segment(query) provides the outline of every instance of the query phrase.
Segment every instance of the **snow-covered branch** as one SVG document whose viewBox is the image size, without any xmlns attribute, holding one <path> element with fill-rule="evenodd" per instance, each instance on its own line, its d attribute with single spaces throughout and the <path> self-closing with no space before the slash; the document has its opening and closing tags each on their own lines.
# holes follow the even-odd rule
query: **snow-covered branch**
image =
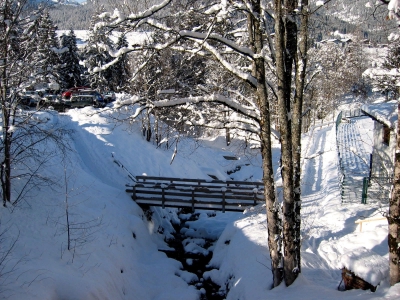
<svg viewBox="0 0 400 300">
<path fill-rule="evenodd" d="M 250 49 L 246 47 L 242 47 L 238 45 L 232 41 L 217 34 L 211 34 L 196 32 L 183 30 L 178 33 L 183 37 L 204 40 L 209 39 L 217 41 L 226 46 L 227 46 L 236 52 L 245 56 L 249 57 L 253 59 L 254 57 L 254 53 Z"/>
<path fill-rule="evenodd" d="M 140 12 L 136 14 L 133 13 L 128 16 L 126 16 L 119 11 L 120 10 L 115 10 L 113 16 L 109 13 L 105 13 L 109 17 L 110 17 L 112 21 L 108 26 L 112 27 L 116 27 L 123 24 L 124 23 L 131 22 L 135 22 L 148 18 L 152 16 L 167 6 L 173 0 L 165 0 L 159 4 L 154 5 L 148 9 L 142 12 Z M 105 14 L 104 16 L 101 17 L 105 17 Z"/>
<path fill-rule="evenodd" d="M 207 42 L 203 42 L 203 47 L 213 55 L 226 70 L 249 83 L 253 86 L 257 86 L 257 82 L 255 78 L 250 74 L 242 71 L 235 67 L 230 63 L 222 57 L 221 53 Z"/>
<path fill-rule="evenodd" d="M 251 109 L 245 107 L 233 99 L 224 96 L 219 94 L 212 94 L 214 95 L 204 96 L 192 97 L 180 98 L 168 99 L 155 101 L 151 103 L 151 106 L 156 107 L 167 107 L 178 106 L 190 103 L 213 102 L 220 103 L 256 121 L 259 121 L 259 111 Z"/>
<path fill-rule="evenodd" d="M 254 126 L 259 122 L 260 118 L 259 112 L 257 109 L 244 106 L 233 99 L 224 96 L 219 94 L 211 94 L 213 95 L 193 97 L 177 98 L 159 100 L 151 101 L 147 101 L 143 98 L 137 97 L 132 97 L 128 99 L 121 101 L 116 102 L 115 107 L 118 108 L 128 105 L 138 104 L 142 107 L 149 108 L 149 109 L 170 107 L 183 106 L 190 104 L 195 104 L 205 102 L 210 102 L 219 103 L 226 106 L 234 111 L 238 114 L 235 120 L 240 120 L 240 122 L 244 122 L 241 118 L 250 118 L 257 123 L 249 122 Z M 131 117 L 134 118 L 137 116 L 137 112 Z M 140 107 L 140 112 L 142 109 Z"/>
</svg>

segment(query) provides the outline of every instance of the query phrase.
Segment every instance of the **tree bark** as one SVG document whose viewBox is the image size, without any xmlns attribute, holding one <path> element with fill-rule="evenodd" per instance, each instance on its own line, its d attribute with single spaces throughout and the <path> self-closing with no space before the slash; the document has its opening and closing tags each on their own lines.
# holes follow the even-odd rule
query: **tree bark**
<svg viewBox="0 0 400 300">
<path fill-rule="evenodd" d="M 264 185 L 267 216 L 268 237 L 268 241 L 273 277 L 273 286 L 276 287 L 282 282 L 282 274 L 281 231 L 281 222 L 279 216 L 279 206 L 276 200 L 274 180 L 272 160 L 271 131 L 270 110 L 267 92 L 264 57 L 260 54 L 255 60 L 253 66 L 253 73 L 257 80 L 257 104 L 260 110 L 260 134 L 263 172 L 263 179 Z M 262 33 L 259 20 L 252 15 L 249 18 L 252 26 L 249 26 L 249 32 L 255 53 L 262 53 L 263 45 Z M 261 10 L 260 1 L 253 1 L 253 9 L 256 14 L 261 15 Z"/>
<path fill-rule="evenodd" d="M 284 265 L 284 279 L 287 286 L 291 285 L 297 277 L 299 271 L 297 257 L 295 239 L 296 241 L 295 227 L 296 219 L 294 201 L 293 166 L 292 149 L 291 114 L 290 101 L 291 79 L 291 75 L 293 60 L 293 43 L 296 43 L 296 25 L 291 22 L 286 20 L 291 19 L 283 9 L 294 9 L 293 1 L 275 0 L 275 35 L 276 57 L 276 69 L 278 88 L 277 94 L 278 98 L 278 111 L 281 140 L 281 172 L 283 188 L 283 204 L 282 208 L 283 216 L 283 237 L 284 253 L 283 257 Z"/>
<path fill-rule="evenodd" d="M 3 154 L 3 161 L 1 167 L 1 181 L 3 197 L 3 206 L 6 206 L 6 202 L 10 202 L 11 198 L 11 134 L 9 130 L 10 128 L 10 105 L 7 99 L 8 79 L 7 81 L 8 74 L 7 76 L 8 55 L 9 57 L 8 49 L 9 35 L 7 31 L 2 42 L 1 52 L 2 56 L 1 85 L 1 91 L 2 95 L 1 104 L 2 116 Z M 9 3 L 7 0 L 4 4 L 3 17 L 3 21 L 11 17 L 7 15 L 9 12 Z"/>
<path fill-rule="evenodd" d="M 393 190 L 389 205 L 388 225 L 389 227 L 388 237 L 389 255 L 390 280 L 390 284 L 393 285 L 400 282 L 400 214 L 400 125 L 397 126 L 396 150 L 395 154 L 394 171 Z M 400 120 L 400 102 L 398 105 L 398 120 Z"/>
<path fill-rule="evenodd" d="M 308 0 L 301 0 L 300 19 L 300 28 L 298 50 L 295 59 L 296 70 L 295 89 L 295 94 L 293 103 L 292 126 L 292 144 L 294 187 L 295 219 L 295 249 L 299 272 L 301 272 L 301 144 L 302 122 L 303 99 L 305 82 L 305 75 L 307 62 L 308 38 Z"/>
</svg>

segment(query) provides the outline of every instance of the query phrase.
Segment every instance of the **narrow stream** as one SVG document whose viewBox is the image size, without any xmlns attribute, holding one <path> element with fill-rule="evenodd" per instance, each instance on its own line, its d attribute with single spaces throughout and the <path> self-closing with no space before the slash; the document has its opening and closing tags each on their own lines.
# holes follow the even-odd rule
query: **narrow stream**
<svg viewBox="0 0 400 300">
<path fill-rule="evenodd" d="M 200 253 L 196 253 L 186 252 L 184 248 L 184 242 L 188 237 L 181 233 L 181 229 L 185 227 L 185 221 L 182 219 L 180 224 L 174 226 L 175 230 L 174 239 L 170 240 L 166 243 L 175 250 L 164 251 L 168 257 L 172 258 L 181 262 L 183 267 L 183 270 L 194 274 L 199 278 L 199 281 L 189 283 L 197 288 L 197 289 L 203 291 L 200 300 L 221 300 L 226 298 L 226 295 L 219 292 L 220 286 L 208 279 L 206 281 L 203 277 L 204 272 L 211 270 L 207 266 L 212 257 L 212 253 L 209 249 L 215 241 L 210 240 L 206 240 L 202 248 L 208 250 L 208 254 L 204 255 Z"/>
</svg>

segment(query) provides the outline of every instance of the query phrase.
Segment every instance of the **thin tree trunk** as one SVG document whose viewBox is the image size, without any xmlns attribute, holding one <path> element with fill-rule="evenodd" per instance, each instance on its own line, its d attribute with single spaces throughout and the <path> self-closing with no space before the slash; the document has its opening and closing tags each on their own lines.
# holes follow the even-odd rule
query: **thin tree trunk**
<svg viewBox="0 0 400 300">
<path fill-rule="evenodd" d="M 281 283 L 283 275 L 282 271 L 281 234 L 281 224 L 279 216 L 279 206 L 276 200 L 274 180 L 272 160 L 271 131 L 270 110 L 267 92 L 265 72 L 265 62 L 263 56 L 259 55 L 255 60 L 253 67 L 253 74 L 257 80 L 257 104 L 260 110 L 261 119 L 260 124 L 260 133 L 264 187 L 265 191 L 266 210 L 267 214 L 268 240 L 269 249 L 271 260 L 271 265 L 273 277 L 273 286 L 276 287 Z M 262 33 L 259 20 L 249 15 L 249 34 L 255 53 L 262 53 L 263 45 Z M 260 1 L 253 1 L 253 9 L 256 14 L 261 15 L 261 10 Z"/>
<path fill-rule="evenodd" d="M 302 122 L 302 117 L 303 101 L 305 81 L 305 75 L 307 62 L 308 38 L 308 13 L 307 9 L 308 5 L 308 0 L 302 0 L 301 3 L 300 27 L 298 51 L 296 57 L 296 70 L 295 95 L 293 105 L 292 136 L 292 146 L 294 183 L 295 220 L 295 232 L 296 236 L 295 243 L 296 253 L 299 272 L 301 271 L 301 144 Z"/>
<path fill-rule="evenodd" d="M 2 52 L 3 56 L 2 67 L 1 89 L 2 95 L 1 103 L 2 117 L 2 122 L 3 130 L 2 128 L 3 140 L 3 162 L 1 168 L 1 178 L 3 198 L 3 204 L 5 207 L 6 202 L 10 202 L 11 198 L 11 135 L 9 131 L 10 123 L 10 105 L 7 100 L 7 87 L 8 89 L 7 73 L 8 55 L 9 55 L 7 42 L 8 40 L 8 33 L 5 38 L 2 42 Z M 5 3 L 3 19 L 7 19 L 8 4 L 7 0 Z"/>
<path fill-rule="evenodd" d="M 4 170 L 4 176 L 5 185 L 3 191 L 5 198 L 6 201 L 9 202 L 11 201 L 11 138 L 9 130 L 9 127 L 7 127 L 5 134 L 6 137 L 4 141 Z"/>
<path fill-rule="evenodd" d="M 154 125 L 155 134 L 156 146 L 158 147 L 160 142 L 159 135 L 159 129 L 158 118 L 157 111 L 154 111 L 154 120 L 155 118 Z"/>
<path fill-rule="evenodd" d="M 390 283 L 392 286 L 400 282 L 400 214 L 400 126 L 397 126 L 397 135 L 394 170 L 393 190 L 389 205 L 388 225 L 389 227 L 388 237 L 389 255 Z M 400 120 L 400 102 L 398 105 L 398 120 Z"/>
<path fill-rule="evenodd" d="M 296 241 L 295 226 L 294 195 L 292 148 L 290 99 L 291 79 L 291 66 L 294 57 L 288 57 L 293 50 L 293 41 L 297 34 L 293 32 L 295 24 L 288 24 L 292 21 L 286 21 L 289 17 L 282 9 L 293 9 L 292 1 L 286 2 L 282 0 L 275 0 L 275 34 L 276 56 L 276 69 L 278 88 L 277 94 L 278 96 L 278 114 L 280 121 L 281 149 L 281 171 L 283 187 L 283 236 L 284 254 L 283 258 L 284 264 L 284 279 L 287 286 L 291 285 L 297 277 L 298 271 L 298 266 L 295 239 Z"/>
</svg>

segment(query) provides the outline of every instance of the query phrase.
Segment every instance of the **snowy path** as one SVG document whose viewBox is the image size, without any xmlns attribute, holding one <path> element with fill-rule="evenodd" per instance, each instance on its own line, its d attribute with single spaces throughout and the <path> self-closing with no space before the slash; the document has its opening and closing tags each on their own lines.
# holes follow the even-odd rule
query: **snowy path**
<svg viewBox="0 0 400 300">
<path fill-rule="evenodd" d="M 340 280 L 337 269 L 331 265 L 330 259 L 322 259 L 320 253 L 320 246 L 327 236 L 331 236 L 335 231 L 337 236 L 344 234 L 344 229 L 346 225 L 346 214 L 340 212 L 343 208 L 341 204 L 340 192 L 338 187 L 337 154 L 335 139 L 335 126 L 331 125 L 315 131 L 310 141 L 310 146 L 305 156 L 303 172 L 304 176 L 302 183 L 302 232 L 303 237 L 302 266 L 302 271 L 307 277 L 318 278 L 321 282 L 329 282 L 331 288 L 335 289 Z M 334 226 L 330 222 L 326 222 L 326 218 L 335 219 Z M 355 226 L 348 226 L 350 231 L 355 229 Z"/>
<path fill-rule="evenodd" d="M 329 135 L 332 135 L 333 129 L 333 125 L 322 128 L 319 130 L 315 130 L 313 135 L 309 143 L 309 148 L 304 151 L 308 151 L 304 156 L 303 174 L 308 176 L 303 176 L 302 187 L 302 193 L 303 197 L 307 197 L 311 196 L 315 197 L 315 193 L 319 190 L 319 193 L 324 193 L 323 188 L 321 191 L 321 186 L 324 180 L 326 180 L 326 174 L 323 174 L 324 168 L 324 163 L 331 163 L 323 159 L 325 154 L 332 154 L 336 155 L 336 146 L 330 142 Z"/>
<path fill-rule="evenodd" d="M 341 278 L 339 270 L 346 264 L 347 257 L 355 257 L 364 256 L 372 262 L 382 259 L 383 252 L 373 249 L 363 243 L 366 239 L 365 235 L 372 237 L 379 243 L 385 243 L 384 227 L 377 229 L 373 232 L 357 232 L 356 219 L 376 214 L 376 207 L 363 205 L 359 201 L 352 203 L 342 203 L 338 183 L 337 158 L 335 130 L 335 126 L 331 125 L 315 131 L 310 141 L 310 148 L 306 149 L 303 172 L 304 176 L 302 183 L 302 273 L 308 278 L 313 278 L 318 283 L 333 290 L 337 288 Z M 353 123 L 344 125 L 341 132 L 344 142 L 339 146 L 346 155 L 346 167 L 350 170 L 363 174 L 369 170 L 364 167 L 363 159 L 368 155 L 368 143 L 364 147 L 363 142 L 368 138 L 363 131 L 357 130 L 362 124 Z M 351 138 L 346 138 L 345 132 L 350 134 Z"/>
</svg>

